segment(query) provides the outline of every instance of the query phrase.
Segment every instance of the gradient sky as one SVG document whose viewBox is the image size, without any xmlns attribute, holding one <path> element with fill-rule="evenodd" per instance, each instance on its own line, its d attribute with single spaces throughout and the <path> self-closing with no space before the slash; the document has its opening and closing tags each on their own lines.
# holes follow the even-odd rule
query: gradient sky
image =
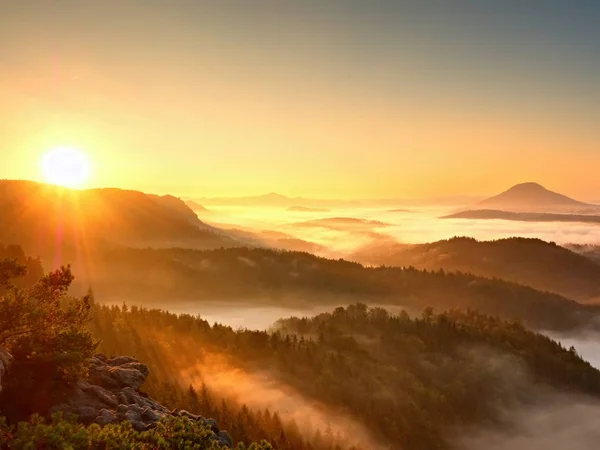
<svg viewBox="0 0 600 450">
<path fill-rule="evenodd" d="M 489 195 L 522 181 L 537 181 L 555 190 L 587 200 L 600 199 L 600 2 L 568 0 L 436 1 L 286 1 L 119 0 L 0 0 L 0 178 L 40 179 L 38 162 L 46 150 L 63 144 L 83 150 L 94 163 L 89 186 L 112 186 L 188 196 L 247 195 L 276 191 L 282 194 L 327 197 L 398 197 L 466 194 Z"/>
</svg>

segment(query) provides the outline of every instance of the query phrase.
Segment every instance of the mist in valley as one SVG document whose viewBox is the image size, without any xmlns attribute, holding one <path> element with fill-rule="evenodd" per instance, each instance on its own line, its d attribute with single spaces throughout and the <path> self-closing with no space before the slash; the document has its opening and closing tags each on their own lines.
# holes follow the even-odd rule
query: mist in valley
<svg viewBox="0 0 600 450">
<path fill-rule="evenodd" d="M 396 210 L 379 206 L 366 206 L 347 208 L 333 208 L 325 212 L 306 211 L 302 212 L 289 211 L 285 208 L 230 206 L 212 206 L 213 215 L 204 218 L 207 222 L 217 224 L 224 228 L 237 228 L 256 233 L 267 231 L 274 231 L 323 246 L 318 254 L 329 257 L 347 257 L 362 248 L 387 243 L 417 244 L 447 239 L 457 236 L 468 236 L 480 240 L 489 240 L 507 238 L 515 236 L 537 238 L 562 245 L 569 244 L 600 244 L 600 226 L 594 224 L 576 223 L 518 222 L 503 220 L 483 220 L 441 219 L 441 217 L 461 209 L 465 209 L 465 205 L 431 205 L 421 206 L 412 204 L 406 207 L 405 212 L 400 204 Z M 317 226 L 306 227 L 302 225 L 312 221 L 320 221 L 331 218 L 348 218 L 381 223 L 370 225 L 367 221 L 361 228 L 355 225 Z"/>
</svg>

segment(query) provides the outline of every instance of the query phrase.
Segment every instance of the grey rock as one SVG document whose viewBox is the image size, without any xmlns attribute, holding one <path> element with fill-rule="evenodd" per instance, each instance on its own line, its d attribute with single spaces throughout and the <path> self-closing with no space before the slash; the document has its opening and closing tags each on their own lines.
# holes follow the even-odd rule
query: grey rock
<svg viewBox="0 0 600 450">
<path fill-rule="evenodd" d="M 141 422 L 142 420 L 140 412 L 138 412 L 132 409 L 130 409 L 126 412 L 125 417 L 125 419 L 132 423 L 136 421 L 137 421 Z"/>
<path fill-rule="evenodd" d="M 222 444 L 227 446 L 231 448 L 233 448 L 233 440 L 229 433 L 224 430 L 222 430 L 218 432 L 217 437 L 218 435 L 219 440 Z"/>
<path fill-rule="evenodd" d="M 148 367 L 129 357 L 114 357 L 110 359 L 103 355 L 99 354 L 90 359 L 90 373 L 87 380 L 80 380 L 75 383 L 65 402 L 52 408 L 50 413 L 60 411 L 68 415 L 76 414 L 83 423 L 96 423 L 102 426 L 121 421 L 128 421 L 136 431 L 143 431 L 163 426 L 161 421 L 169 416 L 180 417 L 193 421 L 201 421 L 215 433 L 212 438 L 222 445 L 233 448 L 233 441 L 227 432 L 219 430 L 217 423 L 214 419 L 208 419 L 185 410 L 174 409 L 172 411 L 138 390 L 149 375 Z"/>
<path fill-rule="evenodd" d="M 143 421 L 132 420 L 128 421 L 130 422 L 132 426 L 136 431 L 141 432 L 146 430 L 149 424 L 144 423 Z"/>
<path fill-rule="evenodd" d="M 104 361 L 107 365 L 112 366 L 119 366 L 130 363 L 139 363 L 135 358 L 124 356 L 117 356 L 119 357 L 115 357 L 108 359 L 104 356 Z"/>
<path fill-rule="evenodd" d="M 116 422 L 117 418 L 116 413 L 112 411 L 107 409 L 102 409 L 99 414 L 94 421 L 96 423 L 102 426 L 112 423 Z"/>
<path fill-rule="evenodd" d="M 157 422 L 163 419 L 166 415 L 163 413 L 155 410 L 149 407 L 145 407 L 147 408 L 144 408 L 141 414 L 142 417 L 147 423 L 148 421 L 153 422 Z"/>
<path fill-rule="evenodd" d="M 151 430 L 157 428 L 159 424 L 157 423 L 159 422 L 151 422 L 146 425 L 145 431 Z"/>
<path fill-rule="evenodd" d="M 216 420 L 212 419 L 206 419 L 205 421 L 205 425 L 209 427 L 214 433 L 218 433 L 219 431 L 218 425 L 216 421 Z"/>
<path fill-rule="evenodd" d="M 90 382 L 109 389 L 115 389 L 127 387 L 138 389 L 142 386 L 149 374 L 149 368 L 143 364 L 130 361 L 121 365 L 109 365 L 103 364 L 93 365 L 90 369 Z"/>
<path fill-rule="evenodd" d="M 99 386 L 93 385 L 89 387 L 88 391 L 97 397 L 100 401 L 109 406 L 115 408 L 119 405 L 115 395 L 111 392 Z"/>
<path fill-rule="evenodd" d="M 186 417 L 192 420 L 197 421 L 199 417 L 199 416 L 190 412 L 186 410 L 181 410 L 180 409 L 179 414 L 181 417 Z"/>
<path fill-rule="evenodd" d="M 104 363 L 107 361 L 107 357 L 103 354 L 98 353 L 93 355 L 93 358 L 99 360 Z"/>
</svg>

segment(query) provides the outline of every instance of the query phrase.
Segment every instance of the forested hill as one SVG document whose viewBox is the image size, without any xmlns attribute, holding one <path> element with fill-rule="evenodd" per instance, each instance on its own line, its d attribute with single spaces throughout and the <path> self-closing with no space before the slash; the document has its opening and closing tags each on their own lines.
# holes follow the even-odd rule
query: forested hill
<svg viewBox="0 0 600 450">
<path fill-rule="evenodd" d="M 425 311 L 420 318 L 411 319 L 407 314 L 391 315 L 384 310 L 358 304 L 310 319 L 293 318 L 280 321 L 274 333 L 243 330 L 209 324 L 201 318 L 136 308 L 98 307 L 92 325 L 94 335 L 102 340 L 102 351 L 135 355 L 148 364 L 154 376 L 149 385 L 149 394 L 168 404 L 177 403 L 198 413 L 214 416 L 231 432 L 236 440 L 249 441 L 268 438 L 278 450 L 343 449 L 358 439 L 365 450 L 399 448 L 406 450 L 454 448 L 451 435 L 473 426 L 500 422 L 501 407 L 511 411 L 523 405 L 540 401 L 551 390 L 600 398 L 600 373 L 576 354 L 545 337 L 527 330 L 516 322 L 507 322 L 474 312 L 454 311 L 438 315 Z M 312 426 L 291 421 L 285 413 L 275 415 L 289 396 L 305 398 L 298 410 L 313 413 L 309 406 L 318 403 L 328 411 L 326 417 L 318 416 Z M 355 425 L 338 426 L 342 417 L 351 417 Z M 215 396 L 213 386 L 225 397 Z M 363 428 L 368 430 L 368 436 L 359 433 Z M 305 420 L 307 415 L 298 415 L 297 420 Z M 183 374 L 185 380 L 177 379 L 177 373 Z"/>
<path fill-rule="evenodd" d="M 538 291 L 532 288 L 496 279 L 488 279 L 467 274 L 388 267 L 370 268 L 343 260 L 329 260 L 305 253 L 243 248 L 233 248 L 207 251 L 197 251 L 182 249 L 158 250 L 146 249 L 142 250 L 120 249 L 105 253 L 96 265 L 96 273 L 90 283 L 99 300 L 124 301 L 147 305 L 159 300 L 162 306 L 176 306 L 177 301 L 235 301 L 254 306 L 258 304 L 272 304 L 292 306 L 319 305 L 338 305 L 359 300 L 372 304 L 398 305 L 419 310 L 431 305 L 437 310 L 452 308 L 473 308 L 509 319 L 520 318 L 528 325 L 538 329 L 569 329 L 594 324 L 600 312 L 600 307 L 580 304 L 555 294 Z"/>
<path fill-rule="evenodd" d="M 426 244 L 386 246 L 366 248 L 353 256 L 367 264 L 401 266 L 412 266 L 423 269 L 436 270 L 440 269 L 466 272 L 487 277 L 494 277 L 531 286 L 537 289 L 550 291 L 583 302 L 592 302 L 600 299 L 600 264 L 582 255 L 563 247 L 537 239 L 523 238 L 512 238 L 489 241 L 478 241 L 472 238 L 459 237 Z"/>
<path fill-rule="evenodd" d="M 27 181 L 0 180 L 0 221 L 3 225 L 0 229 L 0 243 L 19 243 L 27 253 L 38 255 L 52 264 L 59 258 L 63 262 L 72 262 L 76 258 L 83 257 L 90 258 L 101 243 L 116 243 L 134 246 L 150 246 L 161 247 L 184 246 L 191 248 L 214 248 L 235 245 L 235 241 L 220 234 L 216 230 L 200 221 L 194 212 L 181 200 L 171 196 L 157 196 L 135 191 L 112 189 L 75 190 Z"/>
</svg>

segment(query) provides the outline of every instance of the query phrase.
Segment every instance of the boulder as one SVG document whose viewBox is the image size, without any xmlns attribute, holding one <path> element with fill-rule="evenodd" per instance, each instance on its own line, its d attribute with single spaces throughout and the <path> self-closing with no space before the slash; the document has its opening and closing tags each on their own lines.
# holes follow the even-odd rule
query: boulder
<svg viewBox="0 0 600 450">
<path fill-rule="evenodd" d="M 233 440 L 227 431 L 223 430 L 220 430 L 217 435 L 221 444 L 233 448 Z"/>
<path fill-rule="evenodd" d="M 8 369 L 12 360 L 12 356 L 7 350 L 2 347 L 0 347 L 0 393 L 2 390 L 2 379 L 4 375 Z"/>
<path fill-rule="evenodd" d="M 112 423 L 116 422 L 117 418 L 115 412 L 111 410 L 106 409 L 102 409 L 99 413 L 97 417 L 95 418 L 94 422 L 102 426 Z"/>
<path fill-rule="evenodd" d="M 179 417 L 185 420 L 201 421 L 211 429 L 214 434 L 213 439 L 223 445 L 233 448 L 233 443 L 229 434 L 225 431 L 219 430 L 216 421 L 182 410 L 175 409 L 171 411 L 145 394 L 138 390 L 149 375 L 149 368 L 133 358 L 120 356 L 111 358 L 98 354 L 91 358 L 89 378 L 84 381 L 77 381 L 65 402 L 52 408 L 50 413 L 59 411 L 68 414 L 76 414 L 83 423 L 96 423 L 102 426 L 123 421 L 128 421 L 136 431 L 144 431 L 160 426 L 160 421 L 168 416 Z"/>
<path fill-rule="evenodd" d="M 93 383 L 109 389 L 130 387 L 134 389 L 138 389 L 142 386 L 149 374 L 149 370 L 147 366 L 129 358 L 122 357 L 109 360 L 105 363 L 94 357 L 90 371 L 89 381 Z M 122 364 L 117 364 L 117 362 L 122 362 Z"/>
</svg>

